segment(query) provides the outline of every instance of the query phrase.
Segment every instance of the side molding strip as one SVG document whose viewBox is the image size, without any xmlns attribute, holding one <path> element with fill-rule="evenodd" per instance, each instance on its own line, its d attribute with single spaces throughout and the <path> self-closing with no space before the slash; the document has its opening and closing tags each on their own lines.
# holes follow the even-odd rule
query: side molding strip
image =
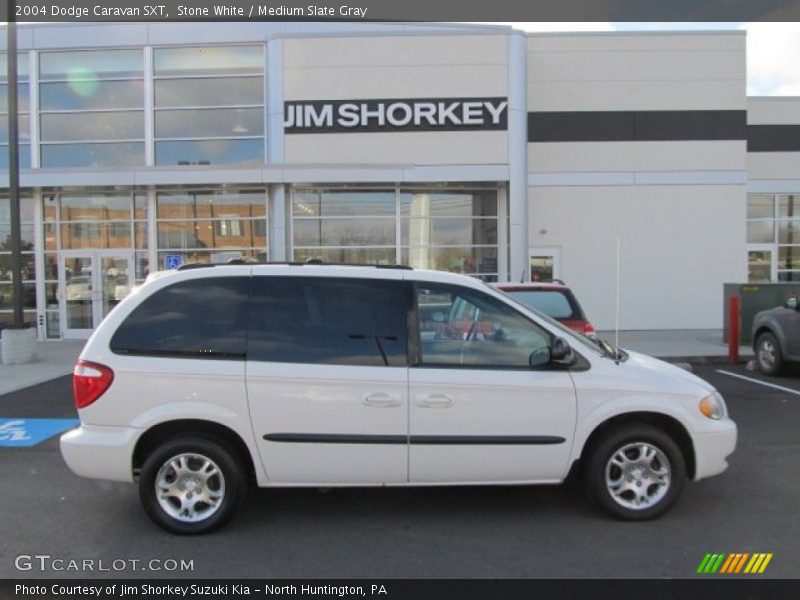
<svg viewBox="0 0 800 600">
<path fill-rule="evenodd" d="M 425 435 L 415 436 L 393 435 L 330 434 L 279 433 L 270 433 L 263 436 L 264 440 L 274 442 L 297 443 L 373 444 L 405 444 L 409 443 L 413 445 L 550 445 L 561 444 L 565 442 L 565 438 L 556 436 L 453 436 L 441 436 Z"/>
</svg>

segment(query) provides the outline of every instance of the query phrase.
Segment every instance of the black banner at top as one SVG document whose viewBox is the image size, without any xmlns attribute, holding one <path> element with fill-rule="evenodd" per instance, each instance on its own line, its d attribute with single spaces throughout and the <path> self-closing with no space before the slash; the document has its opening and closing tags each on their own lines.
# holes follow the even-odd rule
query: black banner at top
<svg viewBox="0 0 800 600">
<path fill-rule="evenodd" d="M 514 0 L 407 0 L 396 2 L 381 0 L 101 0 L 16 0 L 0 5 L 0 19 L 32 22 L 123 21 L 156 22 L 189 20 L 208 21 L 232 20 L 403 21 L 470 22 L 546 21 L 612 21 L 619 22 L 658 21 L 729 21 L 800 21 L 800 0 L 739 0 L 733 3 L 714 0 L 562 0 L 556 2 L 545 0 L 522 2 Z"/>
</svg>

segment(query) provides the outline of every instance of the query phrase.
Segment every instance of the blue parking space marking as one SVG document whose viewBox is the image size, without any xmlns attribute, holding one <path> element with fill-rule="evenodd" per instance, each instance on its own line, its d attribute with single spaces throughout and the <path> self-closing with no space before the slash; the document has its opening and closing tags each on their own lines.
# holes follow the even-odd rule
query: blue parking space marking
<svg viewBox="0 0 800 600">
<path fill-rule="evenodd" d="M 55 435 L 79 425 L 80 420 L 76 419 L 8 418 L 0 418 L 0 447 L 26 447 L 33 446 Z"/>
</svg>

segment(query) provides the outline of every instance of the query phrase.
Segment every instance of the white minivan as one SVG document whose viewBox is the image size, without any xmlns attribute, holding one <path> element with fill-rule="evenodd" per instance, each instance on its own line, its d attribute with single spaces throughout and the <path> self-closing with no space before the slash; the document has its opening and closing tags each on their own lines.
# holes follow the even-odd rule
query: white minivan
<svg viewBox="0 0 800 600">
<path fill-rule="evenodd" d="M 576 334 L 472 277 L 397 267 L 274 264 L 268 265 L 207 265 L 156 276 L 125 298 L 95 330 L 74 368 L 74 394 L 82 425 L 61 437 L 61 451 L 68 466 L 79 476 L 137 483 L 146 513 L 160 526 L 175 533 L 202 533 L 216 528 L 230 518 L 248 486 L 374 486 L 521 484 L 557 484 L 572 473 L 581 478 L 592 500 L 617 517 L 639 521 L 661 515 L 676 501 L 687 479 L 698 480 L 724 471 L 738 435 L 721 395 L 708 383 L 672 365 L 632 352 L 620 352 Z"/>
</svg>

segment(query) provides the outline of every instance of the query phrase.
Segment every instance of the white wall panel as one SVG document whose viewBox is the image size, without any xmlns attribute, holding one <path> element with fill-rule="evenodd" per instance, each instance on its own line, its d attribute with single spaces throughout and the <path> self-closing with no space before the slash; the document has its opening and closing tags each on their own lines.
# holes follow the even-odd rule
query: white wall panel
<svg viewBox="0 0 800 600">
<path fill-rule="evenodd" d="M 748 154 L 747 159 L 749 180 L 776 179 L 774 180 L 789 179 L 796 179 L 800 178 L 800 152 L 759 152 Z"/>
<path fill-rule="evenodd" d="M 762 97 L 754 98 L 752 97 L 747 99 L 748 115 L 748 124 L 754 125 L 763 124 L 779 124 L 800 125 L 800 98 L 796 97 Z"/>
<path fill-rule="evenodd" d="M 626 329 L 686 329 L 722 327 L 722 283 L 746 280 L 745 211 L 745 185 L 737 186 L 667 186 L 587 188 L 575 187 L 529 188 L 531 227 L 530 235 L 532 246 L 562 246 L 563 278 L 575 291 L 589 318 L 601 329 L 613 328 L 615 303 L 616 239 L 621 238 L 621 328 Z"/>
<path fill-rule="evenodd" d="M 397 65 L 447 65 L 470 64 L 475 65 L 506 64 L 506 37 L 501 35 L 405 36 L 385 36 L 377 37 L 370 36 L 358 37 L 333 37 L 286 39 L 286 69 L 308 67 L 332 67 L 351 66 L 360 67 Z"/>
<path fill-rule="evenodd" d="M 351 133 L 339 134 L 297 134 L 285 136 L 285 162 L 292 164 L 326 163 L 331 164 L 394 164 L 417 165 L 470 164 L 499 164 L 508 162 L 507 131 L 432 132 Z"/>
<path fill-rule="evenodd" d="M 528 144 L 528 173 L 544 172 L 629 171 L 703 171 L 744 170 L 746 166 L 746 141 L 735 141 L 599 142 L 553 142 Z"/>
</svg>

